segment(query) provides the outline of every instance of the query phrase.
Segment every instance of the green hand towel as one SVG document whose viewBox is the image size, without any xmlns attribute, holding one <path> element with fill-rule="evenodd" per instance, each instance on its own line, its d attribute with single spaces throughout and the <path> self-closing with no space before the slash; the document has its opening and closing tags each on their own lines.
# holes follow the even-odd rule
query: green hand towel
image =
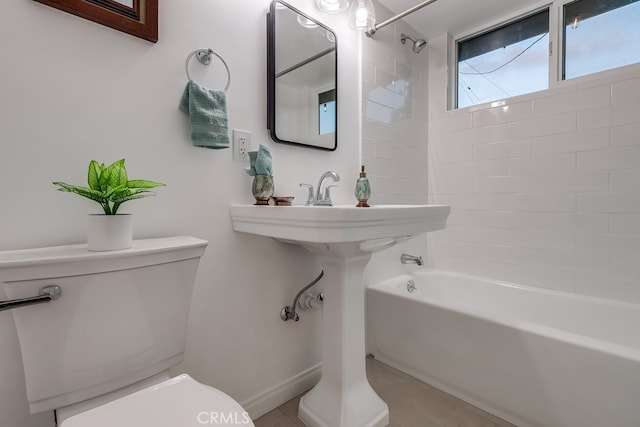
<svg viewBox="0 0 640 427">
<path fill-rule="evenodd" d="M 215 149 L 228 148 L 230 145 L 230 140 L 228 134 L 228 123 L 225 92 L 220 90 L 211 90 L 203 87 L 193 81 L 189 81 L 186 86 L 179 106 L 180 110 L 189 115 L 191 127 L 191 139 L 194 146 Z"/>
<path fill-rule="evenodd" d="M 259 147 L 255 165 L 255 170 L 257 174 L 266 175 L 272 176 L 272 154 L 270 148 L 261 144 Z"/>
<path fill-rule="evenodd" d="M 253 176 L 257 175 L 256 174 L 255 166 L 258 153 L 257 151 L 250 151 L 246 154 L 248 154 L 250 161 L 250 167 L 248 167 L 244 168 L 248 175 Z"/>
<path fill-rule="evenodd" d="M 254 151 L 248 152 L 250 159 L 250 167 L 245 168 L 245 170 L 250 176 L 261 175 L 272 175 L 272 154 L 270 148 L 261 144 L 258 151 Z"/>
</svg>

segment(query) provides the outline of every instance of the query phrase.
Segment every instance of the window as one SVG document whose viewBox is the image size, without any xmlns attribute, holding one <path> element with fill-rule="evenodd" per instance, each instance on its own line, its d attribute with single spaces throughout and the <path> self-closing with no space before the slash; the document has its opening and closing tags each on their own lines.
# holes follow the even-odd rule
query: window
<svg viewBox="0 0 640 427">
<path fill-rule="evenodd" d="M 319 108 L 319 135 L 323 135 L 337 132 L 336 131 L 336 102 L 335 89 L 318 94 Z"/>
<path fill-rule="evenodd" d="M 549 60 L 548 50 L 549 40 L 549 9 L 539 12 L 469 39 L 459 42 L 457 46 L 458 76 L 458 95 L 457 104 L 459 108 L 532 92 L 548 88 Z"/>
<path fill-rule="evenodd" d="M 554 0 L 551 6 L 478 34 L 456 41 L 456 83 L 455 106 L 459 108 L 480 104 L 549 88 L 557 85 L 559 79 L 565 80 L 640 62 L 640 0 Z M 552 53 L 549 46 L 562 46 L 561 51 Z M 555 31 L 549 32 L 549 28 L 560 28 L 559 34 L 555 35 Z"/>
<path fill-rule="evenodd" d="M 636 0 L 579 0 L 563 6 L 564 34 L 563 79 L 568 79 L 634 63 L 640 62 L 640 1 Z"/>
</svg>

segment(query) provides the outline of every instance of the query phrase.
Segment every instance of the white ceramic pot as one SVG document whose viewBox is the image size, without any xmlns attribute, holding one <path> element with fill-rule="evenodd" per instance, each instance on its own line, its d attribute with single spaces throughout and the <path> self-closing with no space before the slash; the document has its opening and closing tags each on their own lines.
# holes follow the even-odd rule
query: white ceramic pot
<svg viewBox="0 0 640 427">
<path fill-rule="evenodd" d="M 108 251 L 126 249 L 131 247 L 132 241 L 132 215 L 128 214 L 107 215 L 101 214 L 91 214 L 88 218 L 88 251 Z"/>
</svg>

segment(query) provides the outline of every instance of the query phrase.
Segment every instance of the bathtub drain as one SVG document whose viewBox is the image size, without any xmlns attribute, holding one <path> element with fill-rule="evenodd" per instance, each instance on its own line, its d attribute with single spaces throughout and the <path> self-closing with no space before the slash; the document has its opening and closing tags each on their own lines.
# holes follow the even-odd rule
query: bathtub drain
<svg viewBox="0 0 640 427">
<path fill-rule="evenodd" d="M 407 283 L 406 287 L 408 292 L 411 293 L 413 293 L 417 288 L 413 280 L 409 280 Z"/>
</svg>

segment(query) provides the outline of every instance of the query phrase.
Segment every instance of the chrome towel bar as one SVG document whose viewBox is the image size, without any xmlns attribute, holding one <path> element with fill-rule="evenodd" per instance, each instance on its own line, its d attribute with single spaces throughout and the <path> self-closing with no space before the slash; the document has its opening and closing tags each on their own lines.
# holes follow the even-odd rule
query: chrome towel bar
<svg viewBox="0 0 640 427">
<path fill-rule="evenodd" d="M 0 301 L 0 311 L 43 303 L 51 302 L 59 298 L 62 292 L 60 287 L 56 285 L 51 285 L 41 288 L 38 296 L 5 301 Z"/>
<path fill-rule="evenodd" d="M 223 57 L 208 47 L 207 49 L 197 49 L 191 52 L 187 57 L 185 63 L 186 74 L 189 81 L 192 81 L 189 70 L 189 65 L 191 58 L 195 55 L 197 59 L 201 64 L 205 65 L 209 65 L 212 59 L 212 55 L 215 55 L 222 62 L 225 67 L 227 74 L 227 82 L 224 89 L 225 93 L 227 91 L 230 85 L 231 75 L 229 67 Z"/>
</svg>

